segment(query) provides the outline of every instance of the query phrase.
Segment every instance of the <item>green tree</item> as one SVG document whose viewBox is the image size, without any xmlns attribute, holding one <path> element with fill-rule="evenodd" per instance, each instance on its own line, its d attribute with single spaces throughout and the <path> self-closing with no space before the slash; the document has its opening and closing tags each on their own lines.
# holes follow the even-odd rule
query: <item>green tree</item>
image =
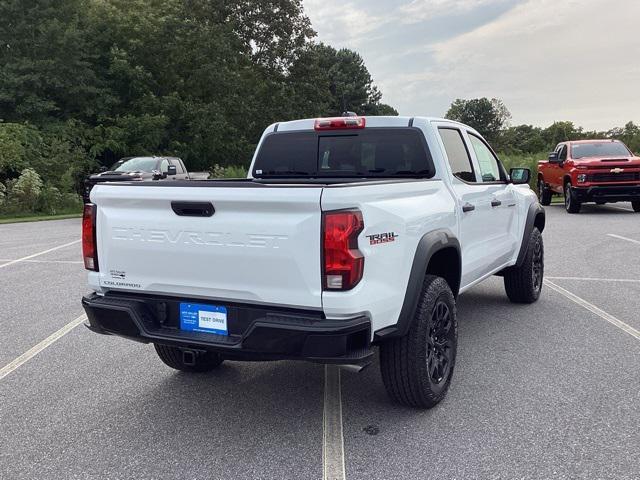
<svg viewBox="0 0 640 480">
<path fill-rule="evenodd" d="M 507 125 L 511 117 L 510 113 L 502 101 L 496 98 L 490 99 L 484 97 L 480 98 L 467 100 L 463 99 L 456 99 L 451 105 L 445 116 L 446 118 L 466 124 L 474 128 L 486 138 L 490 143 L 497 142 L 501 129 Z"/>
<path fill-rule="evenodd" d="M 181 156 L 191 170 L 247 164 L 266 124 L 294 118 L 340 114 L 345 109 L 371 115 L 397 114 L 393 108 L 380 102 L 381 96 L 359 54 L 313 43 L 314 32 L 299 0 L 6 0 L 0 3 L 0 156 L 0 180 L 14 180 L 26 167 L 32 167 L 45 183 L 47 198 L 54 199 L 81 188 L 83 176 L 98 164 L 110 165 L 123 155 L 170 154 Z"/>
<path fill-rule="evenodd" d="M 542 131 L 542 134 L 549 148 L 554 148 L 559 143 L 564 141 L 577 140 L 583 138 L 583 129 L 580 127 L 576 127 L 572 121 L 557 121 Z"/>
<path fill-rule="evenodd" d="M 281 72 L 286 72 L 295 59 L 298 52 L 317 34 L 311 27 L 311 21 L 303 14 L 302 0 L 237 0 L 233 2 L 224 2 L 225 17 L 229 20 L 242 43 L 245 51 L 250 53 L 251 59 L 258 65 Z"/>
<path fill-rule="evenodd" d="M 29 121 L 37 125 L 67 118 L 94 118 L 98 110 L 104 106 L 106 98 L 92 64 L 93 57 L 86 38 L 86 22 L 87 0 L 3 0 L 0 4 L 0 91 L 0 110 L 3 121 Z"/>
<path fill-rule="evenodd" d="M 0 179 L 4 179 L 17 177 L 22 170 L 36 163 L 40 160 L 40 150 L 42 146 L 42 136 L 38 129 L 32 126 L 26 124 L 10 123 L 0 123 Z"/>
<path fill-rule="evenodd" d="M 508 153 L 537 153 L 548 149 L 547 142 L 543 136 L 541 128 L 530 125 L 519 125 L 506 128 L 500 133 L 498 141 L 495 148 Z"/>
<path fill-rule="evenodd" d="M 382 94 L 376 86 L 361 56 L 356 52 L 346 49 L 337 50 L 325 44 L 319 43 L 310 45 L 301 55 L 291 68 L 289 80 L 293 87 L 294 91 L 298 92 L 297 100 L 302 102 L 304 111 L 313 116 L 314 112 L 308 112 L 311 106 L 316 107 L 315 116 L 323 115 L 336 116 L 341 115 L 345 111 L 353 111 L 362 115 L 398 115 L 397 111 L 391 107 L 381 103 Z M 312 100 L 304 101 L 301 97 Z"/>
<path fill-rule="evenodd" d="M 634 152 L 640 152 L 640 127 L 633 122 L 631 121 L 627 123 L 621 128 L 614 128 L 606 133 L 606 137 L 618 139 L 622 141 Z"/>
</svg>

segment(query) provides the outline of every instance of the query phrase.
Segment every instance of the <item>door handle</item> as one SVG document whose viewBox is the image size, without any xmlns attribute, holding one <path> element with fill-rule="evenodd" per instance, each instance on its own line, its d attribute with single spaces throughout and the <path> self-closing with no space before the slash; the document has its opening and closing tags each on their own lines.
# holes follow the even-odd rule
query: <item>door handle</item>
<svg viewBox="0 0 640 480">
<path fill-rule="evenodd" d="M 475 205 L 471 204 L 467 202 L 467 203 L 464 204 L 462 208 L 463 212 L 469 212 L 475 210 Z"/>
<path fill-rule="evenodd" d="M 492 200 L 491 202 L 491 206 L 493 207 L 497 207 L 501 205 L 502 203 L 501 201 L 497 200 Z"/>
</svg>

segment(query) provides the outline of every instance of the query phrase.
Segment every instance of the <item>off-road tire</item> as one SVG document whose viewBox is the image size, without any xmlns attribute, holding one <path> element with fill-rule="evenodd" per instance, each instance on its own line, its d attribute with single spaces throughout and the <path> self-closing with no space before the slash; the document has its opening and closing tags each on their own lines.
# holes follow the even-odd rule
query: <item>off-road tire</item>
<svg viewBox="0 0 640 480">
<path fill-rule="evenodd" d="M 631 202 L 634 212 L 640 212 L 640 201 L 634 201 L 632 202 Z"/>
<path fill-rule="evenodd" d="M 581 209 L 581 202 L 579 202 L 571 192 L 571 183 L 567 182 L 564 187 L 565 208 L 568 213 L 575 214 L 579 213 Z"/>
<path fill-rule="evenodd" d="M 542 178 L 539 178 L 538 183 L 538 194 L 540 205 L 547 206 L 551 204 L 553 192 L 550 190 Z"/>
<path fill-rule="evenodd" d="M 158 344 L 154 344 L 156 352 L 160 359 L 168 366 L 174 369 L 186 372 L 197 373 L 207 372 L 217 368 L 224 362 L 223 358 L 218 354 L 211 352 L 202 353 L 197 355 L 195 365 L 186 365 L 183 361 L 183 355 L 181 350 L 177 347 Z"/>
<path fill-rule="evenodd" d="M 507 295 L 511 302 L 518 303 L 532 303 L 538 300 L 541 292 L 544 276 L 544 248 L 542 236 L 539 230 L 534 227 L 528 240 L 526 254 L 522 265 L 511 267 L 504 272 L 504 284 Z"/>
<path fill-rule="evenodd" d="M 383 382 L 391 399 L 400 404 L 417 408 L 432 408 L 446 396 L 451 380 L 455 364 L 457 345 L 457 327 L 455 299 L 449 285 L 443 278 L 427 274 L 424 279 L 415 314 L 407 334 L 401 337 L 387 340 L 380 345 L 380 365 Z"/>
</svg>

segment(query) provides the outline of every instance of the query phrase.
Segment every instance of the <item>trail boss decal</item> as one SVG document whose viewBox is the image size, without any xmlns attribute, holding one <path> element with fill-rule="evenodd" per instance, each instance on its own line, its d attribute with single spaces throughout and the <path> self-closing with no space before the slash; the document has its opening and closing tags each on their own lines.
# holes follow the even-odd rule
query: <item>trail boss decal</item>
<svg viewBox="0 0 640 480">
<path fill-rule="evenodd" d="M 376 245 L 386 243 L 394 242 L 398 235 L 394 232 L 385 232 L 385 233 L 366 235 L 370 242 L 370 245 Z"/>
</svg>

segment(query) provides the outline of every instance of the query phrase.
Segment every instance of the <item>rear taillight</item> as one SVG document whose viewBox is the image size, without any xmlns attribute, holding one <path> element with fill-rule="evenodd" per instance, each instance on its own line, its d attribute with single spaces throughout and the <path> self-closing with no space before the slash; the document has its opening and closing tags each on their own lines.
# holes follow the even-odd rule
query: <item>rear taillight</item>
<svg viewBox="0 0 640 480">
<path fill-rule="evenodd" d="M 84 205 L 82 228 L 82 245 L 84 265 L 87 270 L 99 271 L 96 240 L 96 205 L 89 203 Z"/>
<path fill-rule="evenodd" d="M 320 118 L 315 121 L 315 130 L 330 130 L 353 129 L 361 129 L 366 127 L 366 119 L 363 117 L 335 117 L 333 118 Z"/>
<path fill-rule="evenodd" d="M 357 238 L 364 228 L 362 213 L 358 210 L 343 210 L 323 213 L 323 289 L 328 290 L 349 290 L 356 286 L 363 276 L 364 258 L 358 248 Z"/>
</svg>

